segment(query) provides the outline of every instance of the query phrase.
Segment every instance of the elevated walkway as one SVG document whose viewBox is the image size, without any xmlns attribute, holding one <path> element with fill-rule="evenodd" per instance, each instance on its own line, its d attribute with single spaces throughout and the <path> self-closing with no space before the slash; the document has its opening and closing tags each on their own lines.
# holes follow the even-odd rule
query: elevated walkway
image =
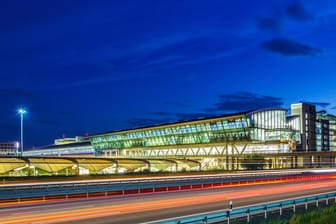
<svg viewBox="0 0 336 224">
<path fill-rule="evenodd" d="M 228 171 L 233 170 L 242 170 L 247 169 L 242 164 L 250 154 L 233 154 L 229 155 L 195 155 L 183 156 L 139 157 L 121 157 L 116 156 L 107 158 L 105 157 L 10 157 L 0 157 L 0 176 L 26 176 L 57 175 L 77 175 L 100 174 L 111 174 L 141 172 L 170 172 L 187 171 L 224 170 Z M 302 152 L 280 153 L 259 152 L 258 154 L 263 158 L 263 169 L 302 168 L 336 167 L 336 152 Z"/>
</svg>

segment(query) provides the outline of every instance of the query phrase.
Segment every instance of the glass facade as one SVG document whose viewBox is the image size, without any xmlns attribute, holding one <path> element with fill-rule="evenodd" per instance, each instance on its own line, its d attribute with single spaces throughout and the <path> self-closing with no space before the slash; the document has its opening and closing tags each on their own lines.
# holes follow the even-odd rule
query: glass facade
<svg viewBox="0 0 336 224">
<path fill-rule="evenodd" d="M 328 150 L 332 151 L 336 151 L 336 117 L 334 116 L 330 116 L 329 123 L 329 145 L 330 149 Z"/>
<path fill-rule="evenodd" d="M 19 143 L 17 142 L 1 142 L 0 145 L 0 156 L 9 156 L 18 155 Z"/>
<path fill-rule="evenodd" d="M 135 130 L 129 130 L 94 136 L 90 137 L 91 142 L 96 150 L 115 149 L 123 149 L 141 147 L 166 146 L 177 145 L 200 144 L 219 142 L 224 142 L 244 140 L 249 140 L 250 138 L 248 129 L 250 125 L 249 122 L 244 115 L 236 115 L 238 116 L 200 120 L 174 124 L 170 124 L 154 127 L 137 129 Z"/>
<path fill-rule="evenodd" d="M 316 150 L 319 151 L 336 151 L 336 117 L 333 115 L 327 114 L 323 111 L 318 113 L 317 112 L 316 121 L 316 129 L 315 127 L 316 135 Z"/>
<path fill-rule="evenodd" d="M 286 110 L 282 109 L 271 109 L 258 111 L 246 114 L 244 113 L 227 116 L 192 121 L 137 129 L 114 132 L 92 136 L 90 138 L 91 143 L 98 154 L 102 154 L 103 150 L 117 150 L 136 148 L 157 147 L 200 144 L 221 143 L 255 141 L 274 141 L 289 140 L 294 133 L 286 124 Z"/>
<path fill-rule="evenodd" d="M 251 138 L 252 140 L 265 141 L 272 141 L 289 140 L 291 132 L 286 124 L 286 110 L 278 109 L 271 109 L 273 110 L 268 110 L 256 111 L 251 113 L 247 115 L 252 121 Z"/>
</svg>

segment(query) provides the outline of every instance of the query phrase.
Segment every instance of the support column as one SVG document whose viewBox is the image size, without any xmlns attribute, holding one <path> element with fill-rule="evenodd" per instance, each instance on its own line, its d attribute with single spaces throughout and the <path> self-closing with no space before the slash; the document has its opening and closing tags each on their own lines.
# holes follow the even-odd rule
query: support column
<svg viewBox="0 0 336 224">
<path fill-rule="evenodd" d="M 238 155 L 236 158 L 236 170 L 240 170 L 240 163 L 241 159 Z"/>
<path fill-rule="evenodd" d="M 329 163 L 328 167 L 333 167 L 333 157 L 331 155 L 329 158 Z"/>
<path fill-rule="evenodd" d="M 147 163 L 148 171 L 151 172 L 151 166 L 150 162 Z"/>
<path fill-rule="evenodd" d="M 274 166 L 275 169 L 279 168 L 279 159 L 276 155 L 275 159 Z"/>
<path fill-rule="evenodd" d="M 321 156 L 317 156 L 318 164 L 319 169 L 321 166 Z"/>
<path fill-rule="evenodd" d="M 229 170 L 229 159 L 228 155 L 226 155 L 225 160 L 226 170 Z"/>
<path fill-rule="evenodd" d="M 234 165 L 235 159 L 233 155 L 231 157 L 231 170 L 233 171 L 235 168 L 235 163 Z"/>
<path fill-rule="evenodd" d="M 119 163 L 116 159 L 115 163 L 116 167 L 115 170 L 116 168 L 115 173 L 116 174 L 118 174 L 119 167 Z"/>
</svg>

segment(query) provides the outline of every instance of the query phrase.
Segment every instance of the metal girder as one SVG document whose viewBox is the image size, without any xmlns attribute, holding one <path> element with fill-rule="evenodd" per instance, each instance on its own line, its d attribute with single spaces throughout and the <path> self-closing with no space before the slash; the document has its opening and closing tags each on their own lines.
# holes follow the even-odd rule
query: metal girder
<svg viewBox="0 0 336 224">
<path fill-rule="evenodd" d="M 199 156 L 209 156 L 213 155 L 215 156 L 220 155 L 218 156 L 229 155 L 240 155 L 244 152 L 248 145 L 247 143 L 243 144 L 240 149 L 236 144 L 231 143 L 233 144 L 224 144 L 208 145 L 204 145 L 196 147 L 192 147 L 170 148 L 172 147 L 166 148 L 161 148 L 163 147 L 157 148 L 143 149 L 141 150 L 145 150 L 149 153 L 144 153 L 143 151 L 139 151 L 139 153 L 135 154 L 133 154 L 133 156 L 140 157 L 159 157 L 180 156 L 188 157 Z"/>
</svg>

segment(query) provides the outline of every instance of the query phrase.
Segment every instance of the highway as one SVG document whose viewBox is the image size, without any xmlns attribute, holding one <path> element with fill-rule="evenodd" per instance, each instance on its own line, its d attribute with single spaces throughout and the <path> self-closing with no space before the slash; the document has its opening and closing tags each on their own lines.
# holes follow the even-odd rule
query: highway
<svg viewBox="0 0 336 224">
<path fill-rule="evenodd" d="M 56 180 L 48 181 L 42 177 L 39 179 L 34 179 L 35 182 L 25 181 L 18 181 L 20 180 L 13 181 L 2 179 L 5 181 L 0 182 L 0 187 L 21 186 L 51 185 L 70 184 L 77 184 L 98 183 L 96 184 L 107 182 L 118 182 L 116 183 L 122 182 L 126 183 L 140 181 L 162 180 L 162 181 L 169 180 L 191 179 L 214 178 L 214 177 L 219 178 L 223 177 L 223 178 L 251 176 L 251 177 L 260 176 L 268 176 L 275 175 L 273 176 L 296 175 L 301 175 L 305 173 L 325 173 L 326 171 L 329 173 L 336 173 L 336 169 L 330 169 L 326 170 L 325 169 L 314 169 L 294 169 L 272 170 L 250 171 L 229 172 L 220 174 L 200 174 L 198 173 L 191 175 L 172 174 L 165 176 L 159 176 L 137 177 L 138 176 L 130 177 L 119 177 L 117 176 L 112 178 L 100 177 L 103 179 L 90 179 L 90 176 L 82 178 L 88 178 L 81 180 L 70 180 L 64 181 Z M 67 177 L 68 180 L 71 177 Z"/>
<path fill-rule="evenodd" d="M 228 208 L 228 201 L 232 200 L 235 207 L 241 206 L 307 195 L 334 191 L 336 186 L 336 179 L 331 178 L 323 180 L 295 182 L 249 185 L 243 186 L 225 187 L 197 190 L 193 190 L 177 192 L 167 192 L 136 195 L 132 195 L 121 197 L 118 196 L 92 199 L 82 199 L 66 201 L 50 202 L 30 203 L 23 205 L 0 205 L 0 223 L 88 223 L 142 223 L 174 217 L 223 209 Z"/>
</svg>

